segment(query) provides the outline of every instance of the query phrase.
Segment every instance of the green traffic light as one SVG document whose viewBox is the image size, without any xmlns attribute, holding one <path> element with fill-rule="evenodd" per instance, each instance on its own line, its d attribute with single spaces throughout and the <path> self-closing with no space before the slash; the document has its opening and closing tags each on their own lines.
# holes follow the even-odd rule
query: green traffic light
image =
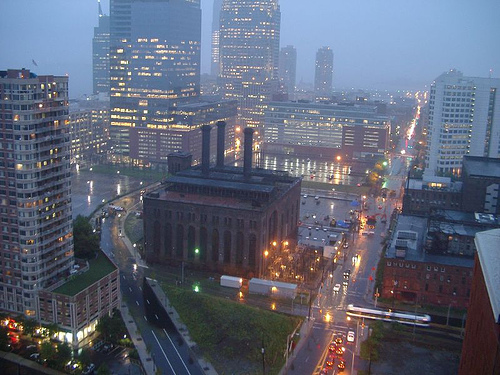
<svg viewBox="0 0 500 375">
<path fill-rule="evenodd" d="M 195 254 L 199 254 L 199 249 L 197 248 L 194 250 Z"/>
</svg>

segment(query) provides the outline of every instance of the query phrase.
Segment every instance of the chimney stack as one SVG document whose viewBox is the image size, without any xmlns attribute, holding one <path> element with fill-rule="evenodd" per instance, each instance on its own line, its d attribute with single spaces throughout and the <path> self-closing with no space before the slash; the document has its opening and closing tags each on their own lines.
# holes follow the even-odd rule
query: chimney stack
<svg viewBox="0 0 500 375">
<path fill-rule="evenodd" d="M 226 122 L 224 121 L 218 121 L 217 124 L 217 157 L 216 164 L 217 168 L 223 168 L 224 166 L 225 143 L 225 132 Z"/>
<path fill-rule="evenodd" d="M 252 157 L 253 137 L 254 129 L 248 127 L 244 129 L 244 163 L 243 170 L 244 178 L 249 179 L 251 175 L 252 163 Z"/>
<path fill-rule="evenodd" d="M 204 175 L 208 175 L 209 173 L 210 161 L 210 136 L 211 126 L 209 125 L 204 125 L 201 127 L 202 133 L 202 174 Z"/>
</svg>

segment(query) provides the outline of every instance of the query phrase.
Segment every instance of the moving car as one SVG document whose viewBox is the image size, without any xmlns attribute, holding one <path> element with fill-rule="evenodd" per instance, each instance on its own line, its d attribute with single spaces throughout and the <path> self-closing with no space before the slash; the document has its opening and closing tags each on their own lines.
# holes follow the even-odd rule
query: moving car
<svg viewBox="0 0 500 375">
<path fill-rule="evenodd" d="M 354 342 L 355 338 L 355 335 L 353 331 L 349 331 L 347 335 L 347 341 L 350 342 Z"/>
<path fill-rule="evenodd" d="M 333 289 L 333 290 L 335 294 L 339 293 L 341 286 L 340 284 L 335 284 L 334 288 Z"/>
</svg>

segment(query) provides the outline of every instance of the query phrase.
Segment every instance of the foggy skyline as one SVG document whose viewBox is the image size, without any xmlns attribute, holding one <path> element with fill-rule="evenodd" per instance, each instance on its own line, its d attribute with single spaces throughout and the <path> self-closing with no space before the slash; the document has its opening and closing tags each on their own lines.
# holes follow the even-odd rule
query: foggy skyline
<svg viewBox="0 0 500 375">
<path fill-rule="evenodd" d="M 455 68 L 470 76 L 488 77 L 491 68 L 493 77 L 500 77 L 500 24 L 497 17 L 500 12 L 500 1 L 482 0 L 473 3 L 463 0 L 423 1 L 411 4 L 399 1 L 363 0 L 349 2 L 282 0 L 281 5 L 281 47 L 291 44 L 297 48 L 297 82 L 313 83 L 315 54 L 321 46 L 330 46 L 334 53 L 334 89 L 350 88 L 389 89 L 422 89 L 443 72 Z M 0 8 L 2 14 L 0 50 L 0 69 L 28 68 L 38 74 L 62 75 L 68 73 L 70 77 L 70 97 L 92 93 L 92 42 L 93 30 L 98 21 L 97 0 L 49 0 L 42 2 L 31 0 L 1 0 Z M 210 73 L 212 9 L 213 0 L 202 0 L 202 73 Z M 109 14 L 109 0 L 102 0 L 104 13 Z"/>
</svg>

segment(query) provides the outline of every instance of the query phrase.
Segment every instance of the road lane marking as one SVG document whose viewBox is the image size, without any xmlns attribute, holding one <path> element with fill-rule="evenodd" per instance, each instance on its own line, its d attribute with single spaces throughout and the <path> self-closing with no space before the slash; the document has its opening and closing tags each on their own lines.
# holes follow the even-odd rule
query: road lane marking
<svg viewBox="0 0 500 375">
<path fill-rule="evenodd" d="M 139 307 L 140 306 L 138 301 L 136 301 L 136 303 Z"/>
<path fill-rule="evenodd" d="M 129 291 L 132 292 L 132 289 L 133 288 L 129 287 Z"/>
<path fill-rule="evenodd" d="M 173 374 L 177 374 L 176 373 L 166 354 L 161 345 L 156 335 L 153 330 L 151 331 L 163 354 L 167 361 L 167 362 L 171 369 L 173 373 Z"/>
<path fill-rule="evenodd" d="M 150 304 L 150 302 L 147 298 L 146 300 L 148 305 Z"/>
<path fill-rule="evenodd" d="M 157 314 L 155 314 L 156 319 L 159 320 L 159 316 L 158 318 Z"/>
<path fill-rule="evenodd" d="M 146 321 L 147 321 L 149 320 L 145 317 L 147 316 L 143 316 Z"/>
<path fill-rule="evenodd" d="M 184 361 L 180 355 L 172 340 L 165 329 L 163 329 L 164 332 L 167 337 L 171 343 L 178 356 L 189 375 L 191 375 L 191 374 Z"/>
<path fill-rule="evenodd" d="M 142 287 L 139 286 L 139 288 L 142 292 Z"/>
</svg>

